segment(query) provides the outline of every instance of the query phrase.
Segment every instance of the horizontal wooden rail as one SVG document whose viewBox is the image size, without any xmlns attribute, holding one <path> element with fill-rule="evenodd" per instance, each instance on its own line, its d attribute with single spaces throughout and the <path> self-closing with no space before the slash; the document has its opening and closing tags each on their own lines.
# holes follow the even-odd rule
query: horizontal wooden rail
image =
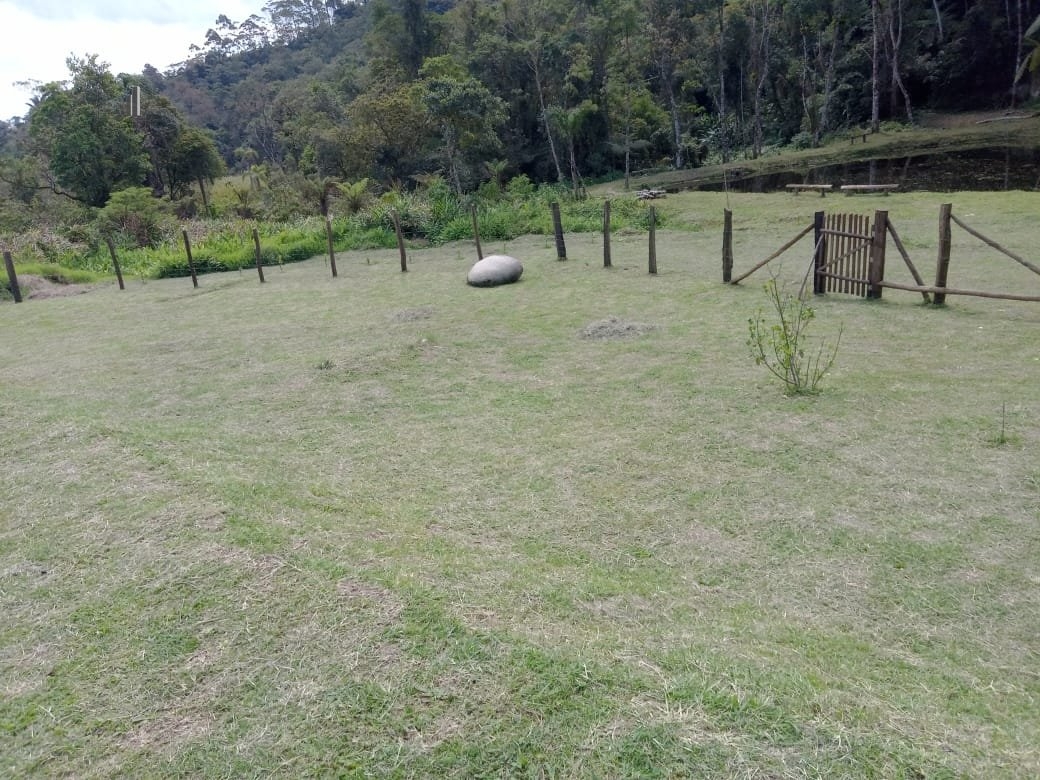
<svg viewBox="0 0 1040 780">
<path fill-rule="evenodd" d="M 1032 302 L 1040 302 L 1040 296 L 1030 296 L 1013 294 L 966 290 L 944 287 L 906 285 L 882 280 L 879 284 L 883 287 L 913 292 L 920 292 L 941 295 L 960 295 L 996 299 Z"/>
<path fill-rule="evenodd" d="M 853 233 L 824 228 L 824 229 L 820 231 L 821 235 L 843 237 L 857 239 L 861 239 L 868 242 L 872 241 L 873 235 L 867 235 L 860 233 Z"/>
<path fill-rule="evenodd" d="M 778 257 L 793 246 L 814 229 L 814 225 L 810 224 L 796 236 L 767 258 L 759 263 L 739 277 L 730 282 L 732 284 L 737 284 L 761 268 L 774 259 Z"/>
</svg>

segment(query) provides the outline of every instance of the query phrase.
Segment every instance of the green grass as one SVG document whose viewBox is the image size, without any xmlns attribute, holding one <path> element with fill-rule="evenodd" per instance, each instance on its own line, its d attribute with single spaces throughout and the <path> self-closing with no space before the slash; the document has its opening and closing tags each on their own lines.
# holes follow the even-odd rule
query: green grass
<svg viewBox="0 0 1040 780">
<path fill-rule="evenodd" d="M 478 291 L 463 284 L 474 253 L 466 243 L 412 251 L 409 273 L 399 273 L 396 249 L 341 253 L 335 281 L 320 258 L 268 271 L 266 285 L 247 272 L 142 282 L 0 308 L 0 775 L 47 777 L 1035 777 L 1039 772 L 1040 488 L 1040 305 L 953 297 L 940 309 L 893 290 L 877 303 L 832 294 L 814 302 L 818 335 L 845 330 L 835 367 L 815 397 L 790 398 L 747 354 L 747 319 L 765 305 L 763 272 L 737 287 L 720 284 L 723 194 L 693 193 L 659 203 L 673 229 L 658 231 L 658 277 L 647 275 L 645 235 L 628 229 L 613 236 L 614 269 L 603 270 L 597 236 L 568 234 L 569 261 L 557 262 L 551 237 L 484 242 L 525 261 L 520 284 Z M 885 207 L 925 278 L 933 274 L 940 196 L 921 193 L 850 198 L 732 195 L 737 274 L 790 239 L 821 205 L 867 213 Z M 1029 258 L 1040 195 L 963 193 L 950 198 L 961 218 Z M 1038 290 L 1035 275 L 956 231 L 949 284 L 970 289 Z M 805 241 L 779 261 L 781 279 L 800 279 L 811 249 Z M 584 338 L 584 330 L 613 316 L 634 326 L 625 338 Z M 910 279 L 893 251 L 888 277 Z"/>
</svg>

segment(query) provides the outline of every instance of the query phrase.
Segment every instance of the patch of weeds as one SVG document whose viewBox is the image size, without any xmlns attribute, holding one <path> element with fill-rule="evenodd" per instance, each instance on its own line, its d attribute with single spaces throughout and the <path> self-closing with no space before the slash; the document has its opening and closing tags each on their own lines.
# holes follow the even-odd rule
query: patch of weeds
<svg viewBox="0 0 1040 780">
<path fill-rule="evenodd" d="M 1009 444 L 1018 443 L 1019 437 L 1012 433 L 1009 433 L 1007 429 L 1007 414 L 1006 403 L 1002 403 L 1000 417 L 999 430 L 985 440 L 987 443 L 993 446 L 1004 446 Z"/>
<path fill-rule="evenodd" d="M 255 521 L 241 516 L 229 515 L 226 519 L 226 529 L 232 543 L 236 545 L 258 553 L 269 554 L 282 550 L 287 545 L 289 534 L 287 530 L 261 521 Z"/>
<path fill-rule="evenodd" d="M 326 359 L 319 362 L 316 366 L 317 370 L 322 371 L 328 371 L 332 370 L 335 366 L 332 360 Z"/>
<path fill-rule="evenodd" d="M 672 688 L 668 695 L 669 701 L 700 706 L 711 720 L 719 726 L 739 733 L 764 737 L 770 743 L 776 745 L 794 745 L 801 739 L 801 729 L 788 715 L 782 707 L 741 686 L 723 681 L 712 683 L 698 679 L 690 679 Z"/>
<path fill-rule="evenodd" d="M 690 744 L 681 739 L 676 726 L 668 723 L 637 727 L 620 739 L 614 751 L 612 762 L 618 771 L 618 776 L 626 778 L 669 778 L 687 776 L 694 764 L 701 776 L 713 775 L 722 776 L 726 763 L 724 752 L 714 745 Z"/>
</svg>

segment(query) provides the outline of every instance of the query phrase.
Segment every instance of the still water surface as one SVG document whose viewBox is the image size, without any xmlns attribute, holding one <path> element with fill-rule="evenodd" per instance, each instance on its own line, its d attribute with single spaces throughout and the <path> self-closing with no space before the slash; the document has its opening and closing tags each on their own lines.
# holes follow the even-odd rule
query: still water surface
<svg viewBox="0 0 1040 780">
<path fill-rule="evenodd" d="M 729 180 L 728 187 L 732 190 L 747 192 L 768 192 L 782 189 L 790 183 L 830 183 L 837 188 L 844 184 L 876 184 L 897 183 L 902 191 L 919 190 L 945 192 L 968 190 L 994 191 L 999 190 L 1040 190 L 1040 149 L 990 148 L 969 151 L 921 155 L 856 162 L 812 168 L 807 171 L 793 171 Z M 701 187 L 710 190 L 722 190 L 723 184 Z"/>
</svg>

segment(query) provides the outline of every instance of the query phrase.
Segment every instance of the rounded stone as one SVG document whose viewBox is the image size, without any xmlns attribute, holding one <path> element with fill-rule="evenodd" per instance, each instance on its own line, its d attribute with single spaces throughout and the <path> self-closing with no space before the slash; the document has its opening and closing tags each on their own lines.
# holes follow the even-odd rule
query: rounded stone
<svg viewBox="0 0 1040 780">
<path fill-rule="evenodd" d="M 487 287 L 517 282 L 523 273 L 522 263 L 514 257 L 503 255 L 488 255 L 474 264 L 467 275 L 467 283 L 472 286 Z"/>
</svg>

